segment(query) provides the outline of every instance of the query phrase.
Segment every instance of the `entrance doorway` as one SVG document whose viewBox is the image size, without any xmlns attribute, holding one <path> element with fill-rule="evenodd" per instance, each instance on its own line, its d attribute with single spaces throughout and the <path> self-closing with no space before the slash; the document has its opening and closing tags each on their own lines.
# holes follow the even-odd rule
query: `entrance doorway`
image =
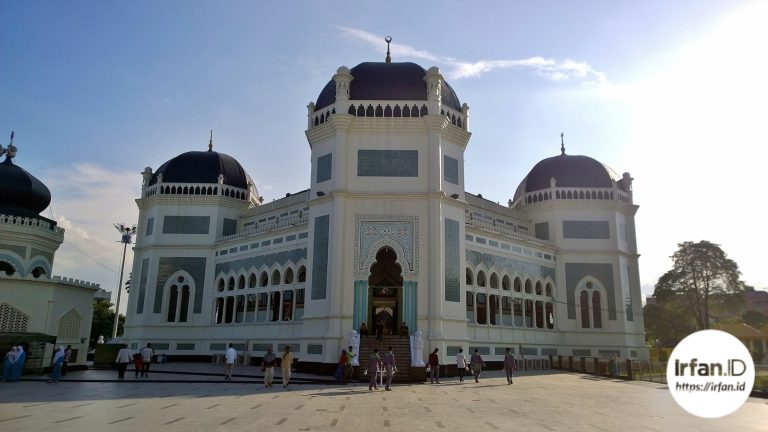
<svg viewBox="0 0 768 432">
<path fill-rule="evenodd" d="M 377 325 L 382 325 L 385 335 L 398 335 L 399 324 L 402 320 L 402 297 L 403 279 L 401 266 L 396 262 L 397 256 L 393 249 L 385 246 L 376 253 L 376 261 L 372 264 L 368 280 L 369 290 L 368 325 L 374 335 Z"/>
</svg>

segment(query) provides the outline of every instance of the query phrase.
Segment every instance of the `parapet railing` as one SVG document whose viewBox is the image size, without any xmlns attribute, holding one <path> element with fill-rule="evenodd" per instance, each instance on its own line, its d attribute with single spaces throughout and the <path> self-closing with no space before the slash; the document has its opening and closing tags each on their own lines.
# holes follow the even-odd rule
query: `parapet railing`
<svg viewBox="0 0 768 432">
<path fill-rule="evenodd" d="M 275 221 L 257 223 L 254 227 L 246 229 L 238 233 L 217 238 L 216 243 L 219 243 L 246 238 L 258 234 L 278 229 L 294 226 L 304 225 L 308 223 L 308 216 L 296 216 L 289 218 L 282 219 Z"/>
<path fill-rule="evenodd" d="M 536 238 L 527 234 L 521 233 L 505 226 L 498 224 L 487 222 L 479 221 L 469 216 L 465 216 L 465 223 L 470 226 L 483 229 L 508 236 L 516 239 L 556 249 L 556 245 L 554 243 Z"/>
<path fill-rule="evenodd" d="M 65 230 L 55 224 L 55 223 L 42 218 L 26 217 L 4 214 L 0 214 L 0 225 L 14 226 L 49 232 L 57 234 L 63 237 Z"/>
</svg>

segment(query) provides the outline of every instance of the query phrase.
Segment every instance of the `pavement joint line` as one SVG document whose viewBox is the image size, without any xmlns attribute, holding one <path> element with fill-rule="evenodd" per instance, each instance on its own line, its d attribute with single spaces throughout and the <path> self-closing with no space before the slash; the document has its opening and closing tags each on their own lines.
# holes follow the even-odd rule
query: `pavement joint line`
<svg viewBox="0 0 768 432">
<path fill-rule="evenodd" d="M 132 417 L 128 417 L 126 418 L 125 418 L 113 421 L 108 423 L 109 424 L 114 424 L 127 420 L 134 418 Z"/>
<path fill-rule="evenodd" d="M 4 419 L 0 419 L 0 422 L 4 422 L 19 419 L 33 416 L 31 414 L 29 415 L 25 415 L 9 418 Z"/>
<path fill-rule="evenodd" d="M 40 403 L 24 405 L 22 407 L 26 408 L 31 407 L 42 405 L 44 405 L 49 403 L 51 402 L 42 402 L 44 403 Z"/>
<path fill-rule="evenodd" d="M 226 420 L 222 422 L 218 424 L 220 425 L 224 425 L 236 419 L 237 418 L 233 417 Z"/>
<path fill-rule="evenodd" d="M 258 404 L 256 405 L 251 407 L 250 409 L 257 409 L 261 407 L 262 405 L 263 404 Z"/>
<path fill-rule="evenodd" d="M 179 404 L 173 404 L 169 405 L 166 406 L 160 408 L 162 409 L 166 409 L 177 405 Z"/>
<path fill-rule="evenodd" d="M 211 409 L 219 406 L 222 404 L 215 404 L 213 405 L 212 405 L 206 408 L 207 409 Z"/>
<path fill-rule="evenodd" d="M 184 419 L 184 417 L 180 417 L 182 418 L 177 418 L 168 422 L 164 423 L 164 425 L 169 425 Z"/>
<path fill-rule="evenodd" d="M 500 428 L 491 422 L 487 421 L 488 422 L 484 422 L 488 425 L 492 428 L 492 429 L 497 430 Z"/>
<path fill-rule="evenodd" d="M 299 405 L 294 409 L 297 410 L 298 410 L 304 407 L 304 405 Z"/>
<path fill-rule="evenodd" d="M 123 408 L 131 406 L 136 405 L 136 403 L 129 403 L 131 404 L 121 405 L 123 406 L 119 406 L 116 408 Z"/>
<path fill-rule="evenodd" d="M 438 428 L 445 428 L 445 427 L 441 421 L 436 421 L 436 424 Z"/>
<path fill-rule="evenodd" d="M 95 402 L 88 402 L 90 403 L 86 403 L 78 405 L 73 406 L 72 408 L 80 407 L 90 405 L 95 404 Z"/>
<path fill-rule="evenodd" d="M 57 424 L 81 418 L 84 416 L 77 416 L 75 417 L 69 418 L 61 420 L 55 421 L 53 423 Z"/>
<path fill-rule="evenodd" d="M 283 418 L 274 424 L 277 425 L 275 426 L 283 424 L 287 419 L 288 418 Z"/>
</svg>

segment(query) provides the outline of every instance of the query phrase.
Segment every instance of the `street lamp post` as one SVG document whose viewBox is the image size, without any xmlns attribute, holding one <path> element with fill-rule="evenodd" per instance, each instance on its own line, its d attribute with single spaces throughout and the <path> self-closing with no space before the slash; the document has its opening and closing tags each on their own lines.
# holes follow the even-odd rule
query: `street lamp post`
<svg viewBox="0 0 768 432">
<path fill-rule="evenodd" d="M 130 227 L 123 223 L 115 223 L 114 226 L 121 234 L 121 238 L 120 242 L 123 243 L 123 247 L 121 267 L 119 282 L 117 288 L 117 298 L 115 310 L 115 315 L 112 334 L 112 339 L 116 339 L 119 319 L 119 310 L 122 287 L 125 259 L 126 251 L 128 244 L 131 244 L 132 238 L 136 233 L 136 226 L 134 225 Z"/>
</svg>

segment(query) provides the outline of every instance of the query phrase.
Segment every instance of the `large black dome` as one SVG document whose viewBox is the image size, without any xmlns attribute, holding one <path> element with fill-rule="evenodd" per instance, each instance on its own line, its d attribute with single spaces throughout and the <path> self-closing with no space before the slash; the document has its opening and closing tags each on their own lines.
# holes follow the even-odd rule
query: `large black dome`
<svg viewBox="0 0 768 432">
<path fill-rule="evenodd" d="M 14 164 L 11 158 L 6 158 L 4 162 L 0 163 L 0 213 L 17 215 L 22 216 L 32 216 L 37 217 L 41 212 L 47 208 L 51 200 L 51 195 L 49 190 L 46 185 L 22 168 Z"/>
<path fill-rule="evenodd" d="M 364 62 L 352 68 L 350 72 L 354 78 L 350 85 L 350 100 L 427 100 L 427 88 L 425 79 L 426 71 L 421 66 L 410 62 L 395 63 L 377 62 Z M 335 102 L 336 86 L 332 78 L 321 92 L 315 104 L 316 110 L 330 105 Z M 443 80 L 441 89 L 442 99 L 442 104 L 461 112 L 461 104 L 455 92 L 447 82 Z"/>
<path fill-rule="evenodd" d="M 224 184 L 238 188 L 247 189 L 249 180 L 248 176 L 240 164 L 231 156 L 209 150 L 210 151 L 192 151 L 181 154 L 169 160 L 159 167 L 153 175 L 150 181 L 150 185 L 157 183 L 157 178 L 159 174 L 163 175 L 162 183 L 217 183 L 220 173 L 224 176 Z"/>
<path fill-rule="evenodd" d="M 515 194 L 515 200 L 526 193 L 550 188 L 550 179 L 555 178 L 557 187 L 579 187 L 602 188 L 611 188 L 619 178 L 613 170 L 596 160 L 587 156 L 563 154 L 545 159 L 537 163 L 519 185 Z M 622 182 L 618 185 L 623 188 Z"/>
</svg>

